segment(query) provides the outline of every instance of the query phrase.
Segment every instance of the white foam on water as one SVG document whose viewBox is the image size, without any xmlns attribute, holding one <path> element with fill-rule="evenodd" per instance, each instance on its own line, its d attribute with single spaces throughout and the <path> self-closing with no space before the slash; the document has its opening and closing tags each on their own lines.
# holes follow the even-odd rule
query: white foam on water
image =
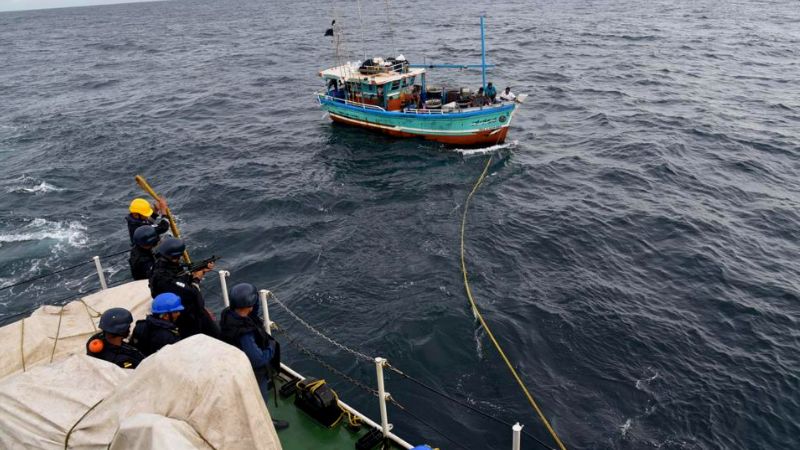
<svg viewBox="0 0 800 450">
<path fill-rule="evenodd" d="M 653 372 L 655 373 L 651 377 L 640 379 L 635 381 L 635 386 L 637 390 L 642 390 L 643 385 L 644 383 L 648 383 L 656 379 L 659 375 L 657 371 Z"/>
<path fill-rule="evenodd" d="M 43 193 L 63 191 L 64 189 L 56 186 L 45 181 L 34 178 L 23 174 L 22 176 L 12 181 L 12 185 L 6 188 L 6 191 L 10 193 L 31 193 L 35 195 Z"/>
<path fill-rule="evenodd" d="M 464 156 L 475 156 L 484 155 L 495 152 L 499 150 L 515 147 L 518 147 L 519 141 L 515 140 L 513 141 L 484 148 L 472 149 L 463 149 L 455 148 L 450 151 L 459 153 Z"/>
<path fill-rule="evenodd" d="M 628 418 L 623 425 L 620 426 L 620 430 L 622 437 L 627 437 L 627 435 L 632 425 L 632 419 Z"/>
<path fill-rule="evenodd" d="M 3 243 L 22 242 L 48 240 L 56 240 L 59 244 L 65 243 L 73 247 L 84 247 L 88 242 L 88 237 L 86 233 L 86 226 L 79 222 L 73 221 L 52 221 L 41 218 L 37 218 L 13 232 L 7 233 L 0 233 L 0 246 Z"/>
</svg>

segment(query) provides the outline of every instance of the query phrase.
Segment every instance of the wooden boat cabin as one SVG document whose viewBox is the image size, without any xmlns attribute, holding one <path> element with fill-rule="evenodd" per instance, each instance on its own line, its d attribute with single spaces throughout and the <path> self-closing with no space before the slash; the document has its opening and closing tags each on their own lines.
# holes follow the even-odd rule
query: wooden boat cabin
<svg viewBox="0 0 800 450">
<path fill-rule="evenodd" d="M 328 95 L 332 97 L 355 103 L 378 106 L 388 111 L 399 111 L 409 106 L 419 106 L 421 87 L 424 83 L 425 70 L 421 68 L 410 68 L 408 63 L 402 56 L 388 59 L 376 58 L 370 59 L 359 66 L 348 64 L 321 71 L 320 75 L 326 82 Z"/>
</svg>

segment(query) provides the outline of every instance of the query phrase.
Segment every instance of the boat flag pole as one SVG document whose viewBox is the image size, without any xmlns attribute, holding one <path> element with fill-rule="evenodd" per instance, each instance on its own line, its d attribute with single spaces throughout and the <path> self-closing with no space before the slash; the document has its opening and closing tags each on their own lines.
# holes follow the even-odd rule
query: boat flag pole
<svg viewBox="0 0 800 450">
<path fill-rule="evenodd" d="M 486 89 L 486 62 L 485 45 L 484 22 L 484 16 L 480 16 L 481 38 L 481 51 L 482 61 L 481 65 L 482 71 L 482 81 L 483 91 L 485 95 Z"/>
</svg>

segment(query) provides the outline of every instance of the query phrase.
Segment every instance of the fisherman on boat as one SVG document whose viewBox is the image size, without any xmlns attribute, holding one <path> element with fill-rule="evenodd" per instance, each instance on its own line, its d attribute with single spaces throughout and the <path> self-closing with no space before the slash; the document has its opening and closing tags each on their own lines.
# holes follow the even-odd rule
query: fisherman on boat
<svg viewBox="0 0 800 450">
<path fill-rule="evenodd" d="M 494 88 L 492 81 L 487 84 L 486 91 L 486 95 L 492 103 L 495 103 L 496 98 L 497 94 L 495 86 Z"/>
<path fill-rule="evenodd" d="M 260 390 L 266 404 L 268 404 L 271 372 L 280 373 L 280 345 L 267 331 L 257 314 L 256 306 L 259 300 L 257 287 L 248 283 L 241 283 L 231 287 L 229 295 L 230 307 L 224 309 L 220 316 L 220 324 L 222 340 L 242 350 L 249 359 L 259 385 Z M 273 420 L 276 429 L 280 430 L 289 427 L 288 421 Z"/>
<path fill-rule="evenodd" d="M 182 240 L 172 237 L 166 237 L 156 249 L 157 258 L 149 282 L 152 298 L 169 291 L 180 297 L 184 310 L 175 322 L 184 338 L 200 333 L 219 338 L 219 329 L 210 312 L 205 309 L 205 302 L 198 285 L 208 271 L 213 269 L 214 263 L 210 262 L 206 267 L 191 273 L 181 265 L 180 259 L 186 248 Z"/>
<path fill-rule="evenodd" d="M 490 100 L 484 93 L 483 87 L 479 88 L 477 93 L 471 102 L 471 107 L 480 107 L 485 106 L 490 104 Z"/>
<path fill-rule="evenodd" d="M 499 99 L 502 101 L 513 101 L 516 99 L 516 95 L 512 92 L 510 87 L 506 87 L 502 93 L 500 94 Z"/>
<path fill-rule="evenodd" d="M 152 301 L 151 314 L 144 319 L 137 321 L 131 339 L 131 344 L 137 348 L 146 357 L 156 352 L 165 346 L 178 342 L 181 338 L 178 327 L 175 323 L 184 309 L 180 297 L 172 293 L 164 293 L 157 296 Z"/>
<path fill-rule="evenodd" d="M 146 200 L 141 198 L 137 198 L 132 201 L 129 207 L 129 213 L 126 218 L 131 244 L 134 244 L 134 233 L 140 226 L 150 226 L 154 227 L 159 235 L 164 234 L 169 228 L 169 223 L 167 219 L 160 216 L 167 211 L 167 205 L 166 200 L 162 197 L 156 203 L 152 205 Z"/>
<path fill-rule="evenodd" d="M 133 279 L 136 280 L 149 279 L 155 263 L 155 259 L 152 249 L 156 246 L 160 239 L 158 232 L 155 227 L 147 225 L 148 226 L 141 226 L 134 231 L 133 238 L 133 246 L 130 253 L 129 259 L 129 263 Z"/>
<path fill-rule="evenodd" d="M 86 345 L 87 355 L 107 361 L 126 369 L 135 369 L 145 356 L 138 349 L 123 341 L 130 333 L 130 328 L 133 318 L 130 312 L 123 308 L 111 308 L 103 313 L 100 318 L 99 327 L 102 331 L 90 337 Z"/>
</svg>

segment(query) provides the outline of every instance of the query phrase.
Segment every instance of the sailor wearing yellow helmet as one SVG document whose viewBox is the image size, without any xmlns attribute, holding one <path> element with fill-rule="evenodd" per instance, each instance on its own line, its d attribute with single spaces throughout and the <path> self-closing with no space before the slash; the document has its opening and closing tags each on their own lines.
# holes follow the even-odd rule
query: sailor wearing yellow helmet
<svg viewBox="0 0 800 450">
<path fill-rule="evenodd" d="M 157 202 L 152 205 L 146 200 L 142 198 L 137 198 L 132 201 L 129 207 L 129 213 L 126 217 L 131 244 L 134 244 L 134 233 L 136 229 L 144 225 L 153 226 L 159 235 L 165 233 L 169 228 L 169 223 L 167 219 L 160 216 L 167 210 L 166 200 L 162 197 Z"/>
</svg>

